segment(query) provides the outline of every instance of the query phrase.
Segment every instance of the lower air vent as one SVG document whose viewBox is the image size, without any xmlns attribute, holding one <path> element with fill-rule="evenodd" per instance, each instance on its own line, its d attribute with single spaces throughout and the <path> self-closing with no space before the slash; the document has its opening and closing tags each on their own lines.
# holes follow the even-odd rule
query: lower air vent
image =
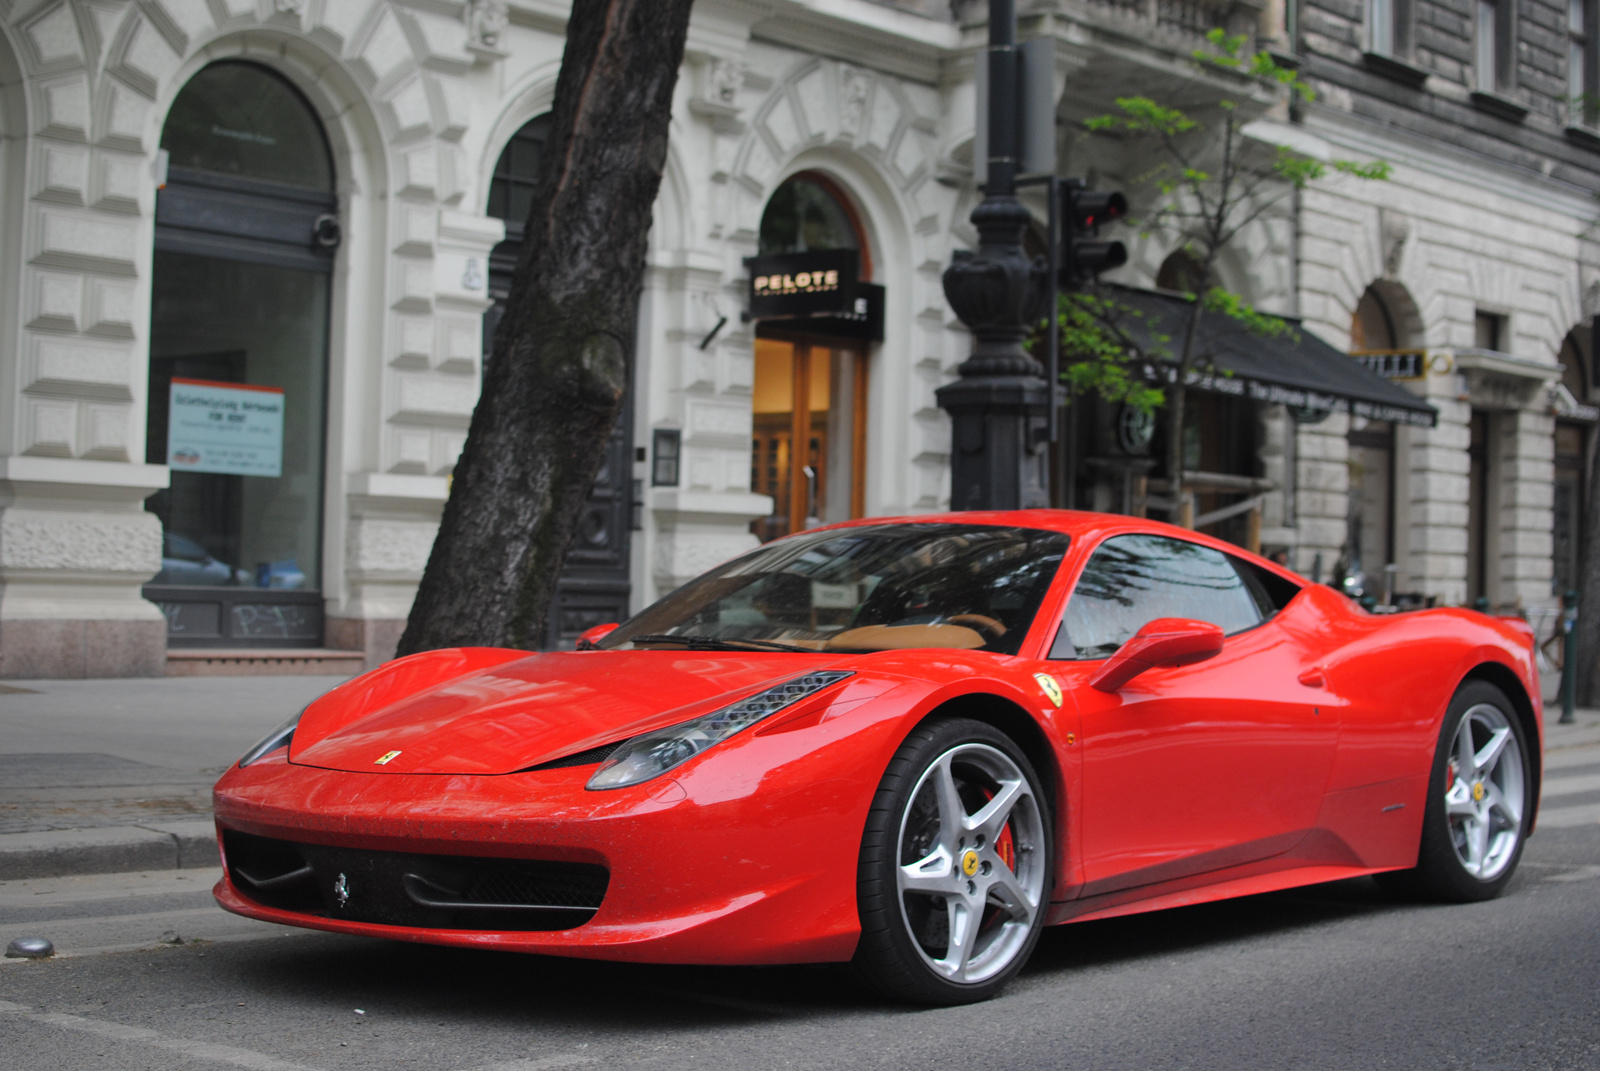
<svg viewBox="0 0 1600 1071">
<path fill-rule="evenodd" d="M 420 928 L 513 931 L 569 930 L 586 923 L 600 906 L 609 882 L 609 870 L 597 865 L 562 862 L 427 855 L 340 848 L 278 840 L 225 830 L 223 836 L 227 870 L 235 886 L 243 896 L 264 906 L 330 918 Z"/>
</svg>

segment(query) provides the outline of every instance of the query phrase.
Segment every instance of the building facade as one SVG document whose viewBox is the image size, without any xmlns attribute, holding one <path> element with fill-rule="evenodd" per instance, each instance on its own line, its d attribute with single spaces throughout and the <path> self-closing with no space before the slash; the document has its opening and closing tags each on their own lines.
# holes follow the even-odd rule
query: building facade
<svg viewBox="0 0 1600 1071">
<path fill-rule="evenodd" d="M 0 676 L 159 675 L 172 657 L 344 650 L 372 665 L 391 655 L 422 571 L 473 407 L 562 56 L 566 3 L 552 0 L 0 0 Z M 1436 427 L 1375 426 L 1341 412 L 1316 420 L 1266 402 L 1207 418 L 1250 433 L 1218 454 L 1217 503 L 1258 495 L 1256 541 L 1286 551 L 1301 571 L 1386 594 L 1541 609 L 1571 567 L 1591 409 L 1589 317 L 1600 310 L 1592 209 L 1600 140 L 1592 131 L 1592 15 L 1529 0 L 1494 17 L 1493 82 L 1478 81 L 1472 13 L 1424 0 L 1364 10 L 1321 0 L 1287 8 L 1205 0 L 1169 5 L 1044 0 L 1023 6 L 1023 35 L 1055 40 L 1061 168 L 1103 182 L 1141 172 L 1134 150 L 1081 138 L 1081 120 L 1125 91 L 1191 85 L 1190 54 L 1212 27 L 1245 33 L 1301 62 L 1319 97 L 1293 113 L 1272 93 L 1249 97 L 1261 142 L 1394 165 L 1389 183 L 1326 182 L 1288 201 L 1232 251 L 1219 281 L 1394 373 L 1439 412 Z M 948 505 L 949 421 L 933 400 L 970 346 L 939 282 L 954 250 L 973 243 L 973 53 L 984 43 L 983 5 L 935 0 L 701 0 L 691 22 L 641 302 L 635 382 L 552 617 L 550 643 L 649 602 L 704 569 L 781 532 L 843 517 L 928 512 Z M 881 333 L 837 322 L 748 319 L 751 256 L 846 252 L 881 306 Z M 1181 235 L 1138 237 L 1124 283 L 1181 288 Z M 1148 509 L 1129 491 L 1080 504 Z"/>
</svg>

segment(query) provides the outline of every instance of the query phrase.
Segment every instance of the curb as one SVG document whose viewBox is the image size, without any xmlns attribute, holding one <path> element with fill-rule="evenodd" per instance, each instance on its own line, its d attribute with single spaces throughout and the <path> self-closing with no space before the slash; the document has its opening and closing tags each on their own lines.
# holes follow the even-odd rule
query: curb
<svg viewBox="0 0 1600 1071">
<path fill-rule="evenodd" d="M 220 865 L 215 826 L 210 819 L 144 825 L 0 834 L 0 881 L 136 871 L 210 867 Z"/>
</svg>

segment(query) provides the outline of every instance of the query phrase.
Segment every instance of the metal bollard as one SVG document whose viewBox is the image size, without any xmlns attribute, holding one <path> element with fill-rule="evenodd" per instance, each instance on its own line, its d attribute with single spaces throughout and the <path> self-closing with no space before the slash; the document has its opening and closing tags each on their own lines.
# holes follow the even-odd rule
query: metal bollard
<svg viewBox="0 0 1600 1071">
<path fill-rule="evenodd" d="M 1575 724 L 1576 650 L 1575 624 L 1577 615 L 1578 595 L 1576 591 L 1568 591 L 1563 596 L 1562 628 L 1564 633 L 1561 696 L 1562 710 L 1558 724 Z"/>
</svg>

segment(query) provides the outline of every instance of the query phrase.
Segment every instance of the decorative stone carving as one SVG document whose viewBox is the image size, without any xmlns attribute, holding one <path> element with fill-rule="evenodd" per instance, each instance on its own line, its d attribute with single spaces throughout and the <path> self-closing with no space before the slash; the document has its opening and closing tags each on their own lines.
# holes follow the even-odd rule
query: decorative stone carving
<svg viewBox="0 0 1600 1071">
<path fill-rule="evenodd" d="M 1396 210 L 1388 208 L 1379 208 L 1380 238 L 1383 256 L 1383 269 L 1385 278 L 1394 278 L 1398 276 L 1406 245 L 1411 233 L 1411 222 L 1408 216 Z"/>
<path fill-rule="evenodd" d="M 840 69 L 839 114 L 839 127 L 841 134 L 853 138 L 857 137 L 862 129 L 870 83 L 868 74 L 858 69 L 842 65 Z"/>
<path fill-rule="evenodd" d="M 469 0 L 464 12 L 464 16 L 468 31 L 469 47 L 491 51 L 499 49 L 502 36 L 509 24 L 509 7 L 506 0 Z"/>
<path fill-rule="evenodd" d="M 720 58 L 712 60 L 710 72 L 711 98 L 719 103 L 731 106 L 736 105 L 739 90 L 743 83 L 746 67 L 741 62 Z"/>
</svg>

